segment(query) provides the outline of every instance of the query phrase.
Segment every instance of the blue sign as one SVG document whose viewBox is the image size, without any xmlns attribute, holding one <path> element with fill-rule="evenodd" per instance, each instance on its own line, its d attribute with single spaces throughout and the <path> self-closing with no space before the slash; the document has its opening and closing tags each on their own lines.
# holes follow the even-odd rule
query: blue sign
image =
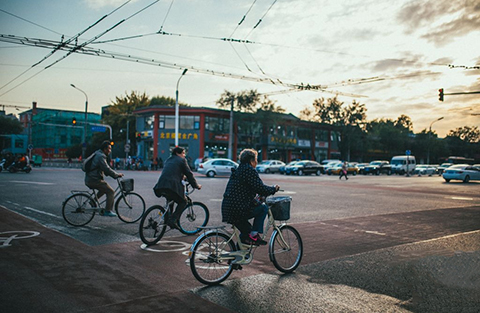
<svg viewBox="0 0 480 313">
<path fill-rule="evenodd" d="M 411 155 L 411 150 L 406 150 L 406 155 Z"/>
<path fill-rule="evenodd" d="M 91 128 L 92 132 L 105 132 L 106 128 L 107 127 L 101 126 L 92 126 Z"/>
</svg>

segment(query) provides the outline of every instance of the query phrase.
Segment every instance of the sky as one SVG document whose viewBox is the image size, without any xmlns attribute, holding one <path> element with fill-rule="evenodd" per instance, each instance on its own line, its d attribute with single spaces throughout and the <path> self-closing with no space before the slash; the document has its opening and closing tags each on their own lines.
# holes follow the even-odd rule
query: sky
<svg viewBox="0 0 480 313">
<path fill-rule="evenodd" d="M 179 101 L 195 107 L 217 107 L 215 103 L 224 91 L 238 92 L 255 89 L 297 117 L 304 108 L 311 108 L 315 99 L 337 97 L 346 106 L 356 101 L 366 105 L 368 120 L 383 118 L 396 120 L 402 114 L 411 117 L 415 134 L 430 127 L 442 138 L 451 130 L 466 126 L 480 126 L 480 94 L 447 95 L 480 91 L 480 0 L 428 0 L 404 1 L 352 0 L 122 0 L 0 0 L 0 87 L 0 110 L 4 104 L 6 112 L 17 114 L 31 107 L 34 100 L 38 107 L 79 111 L 85 111 L 85 95 L 69 85 L 79 87 L 88 96 L 88 111 L 100 113 L 102 107 L 134 91 L 152 96 L 174 97 L 178 83 Z M 53 46 L 61 41 L 62 36 L 68 50 L 53 50 Z M 297 90 L 301 84 L 319 87 L 314 90 Z M 438 88 L 444 88 L 444 103 L 438 100 Z M 20 37 L 29 38 L 32 45 L 21 44 Z M 84 53 L 70 52 L 75 45 Z M 186 67 L 187 73 L 181 76 Z"/>
</svg>

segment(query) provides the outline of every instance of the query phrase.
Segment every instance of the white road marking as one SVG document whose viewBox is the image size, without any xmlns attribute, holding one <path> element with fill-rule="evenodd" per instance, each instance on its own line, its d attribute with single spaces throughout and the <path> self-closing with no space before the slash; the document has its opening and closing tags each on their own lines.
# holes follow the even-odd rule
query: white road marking
<svg viewBox="0 0 480 313">
<path fill-rule="evenodd" d="M 29 207 L 24 207 L 25 209 L 39 213 L 43 214 L 57 218 L 61 218 L 59 216 L 46 212 L 39 210 Z"/>
<path fill-rule="evenodd" d="M 451 197 L 451 199 L 456 200 L 464 200 L 471 201 L 475 200 L 473 198 L 461 197 Z"/>
<path fill-rule="evenodd" d="M 26 181 L 10 181 L 13 183 L 28 184 L 45 185 L 56 185 L 53 183 L 40 182 Z"/>
</svg>

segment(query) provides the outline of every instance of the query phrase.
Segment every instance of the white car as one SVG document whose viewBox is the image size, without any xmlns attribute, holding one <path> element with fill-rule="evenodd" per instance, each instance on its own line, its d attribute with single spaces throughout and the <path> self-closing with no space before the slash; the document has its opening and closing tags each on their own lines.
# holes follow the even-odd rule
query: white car
<svg viewBox="0 0 480 313">
<path fill-rule="evenodd" d="M 217 158 L 215 159 L 210 159 L 204 163 L 200 163 L 197 169 L 198 173 L 204 174 L 208 177 L 213 177 L 217 175 L 230 175 L 232 168 L 237 168 L 239 164 L 229 159 Z"/>
<path fill-rule="evenodd" d="M 273 173 L 278 172 L 280 171 L 280 167 L 285 166 L 285 163 L 281 161 L 275 160 L 265 160 L 258 164 L 256 167 L 257 172 L 262 173 Z"/>
<path fill-rule="evenodd" d="M 437 172 L 437 167 L 432 165 L 431 165 L 419 164 L 421 165 L 416 165 L 416 167 L 414 171 L 413 172 L 414 175 L 419 175 L 417 176 L 426 175 L 431 176 Z"/>
<path fill-rule="evenodd" d="M 445 169 L 442 176 L 448 184 L 451 180 L 461 180 L 465 183 L 467 183 L 471 180 L 480 180 L 480 168 L 471 165 L 463 164 L 453 165 Z"/>
</svg>

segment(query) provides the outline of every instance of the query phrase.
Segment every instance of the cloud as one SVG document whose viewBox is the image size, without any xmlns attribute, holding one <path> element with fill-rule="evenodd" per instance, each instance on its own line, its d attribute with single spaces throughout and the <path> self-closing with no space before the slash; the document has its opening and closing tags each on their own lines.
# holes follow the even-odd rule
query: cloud
<svg viewBox="0 0 480 313">
<path fill-rule="evenodd" d="M 125 0 L 84 0 L 87 4 L 90 7 L 94 9 L 99 9 L 105 7 L 117 7 L 121 5 L 127 1 Z M 136 0 L 135 0 L 131 2 L 136 2 Z"/>
<path fill-rule="evenodd" d="M 413 1 L 403 7 L 397 15 L 397 20 L 407 26 L 406 33 L 409 34 L 419 31 L 423 33 L 420 37 L 434 43 L 438 46 L 442 46 L 452 41 L 459 36 L 463 36 L 480 29 L 480 3 L 475 0 L 432 0 L 423 2 Z"/>
</svg>

